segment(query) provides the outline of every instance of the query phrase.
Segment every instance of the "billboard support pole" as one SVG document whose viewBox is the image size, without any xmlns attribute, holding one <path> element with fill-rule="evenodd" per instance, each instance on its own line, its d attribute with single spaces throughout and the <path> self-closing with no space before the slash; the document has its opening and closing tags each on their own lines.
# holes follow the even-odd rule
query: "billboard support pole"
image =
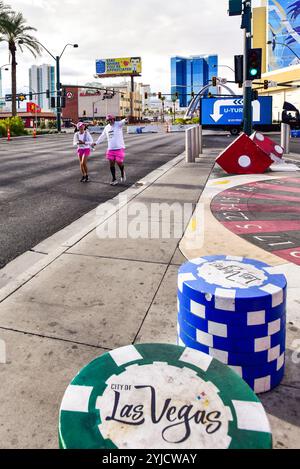
<svg viewBox="0 0 300 469">
<path fill-rule="evenodd" d="M 134 120 L 134 77 L 135 76 L 131 75 L 131 84 L 130 101 L 130 120 L 133 124 Z"/>
</svg>

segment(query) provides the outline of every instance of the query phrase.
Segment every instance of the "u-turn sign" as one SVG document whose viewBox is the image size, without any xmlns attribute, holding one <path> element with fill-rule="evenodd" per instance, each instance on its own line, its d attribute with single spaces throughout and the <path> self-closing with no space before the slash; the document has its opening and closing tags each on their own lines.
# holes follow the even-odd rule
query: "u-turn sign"
<svg viewBox="0 0 300 469">
<path fill-rule="evenodd" d="M 201 101 L 201 107 L 202 125 L 236 125 L 241 124 L 243 117 L 243 98 L 233 97 L 227 98 L 203 98 Z M 253 122 L 266 125 L 272 123 L 272 97 L 259 97 L 259 99 L 252 102 Z"/>
</svg>

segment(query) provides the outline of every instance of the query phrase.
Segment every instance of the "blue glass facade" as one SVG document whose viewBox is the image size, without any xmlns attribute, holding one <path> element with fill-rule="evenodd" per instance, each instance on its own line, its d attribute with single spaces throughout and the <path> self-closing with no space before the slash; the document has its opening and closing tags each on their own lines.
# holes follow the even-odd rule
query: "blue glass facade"
<svg viewBox="0 0 300 469">
<path fill-rule="evenodd" d="M 212 77 L 218 75 L 218 55 L 213 55 L 211 56 L 175 57 L 171 57 L 171 92 L 173 96 L 178 91 L 180 102 L 180 107 L 187 107 L 191 100 L 191 92 L 198 93 L 204 86 L 208 84 Z M 212 87 L 205 93 L 212 92 L 216 92 L 216 90 Z"/>
</svg>

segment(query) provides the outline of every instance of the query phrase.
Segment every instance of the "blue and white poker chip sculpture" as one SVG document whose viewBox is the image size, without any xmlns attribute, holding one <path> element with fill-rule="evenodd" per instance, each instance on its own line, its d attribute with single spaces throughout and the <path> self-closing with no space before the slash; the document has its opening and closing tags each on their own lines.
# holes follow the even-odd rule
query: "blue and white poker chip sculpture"
<svg viewBox="0 0 300 469">
<path fill-rule="evenodd" d="M 274 269 L 267 264 L 256 260 L 234 256 L 216 255 L 195 259 L 184 264 L 179 268 L 178 277 L 178 344 L 204 352 L 228 365 L 240 375 L 256 393 L 268 392 L 280 383 L 284 375 L 286 328 L 286 296 L 287 282 L 284 275 L 273 273 Z"/>
</svg>

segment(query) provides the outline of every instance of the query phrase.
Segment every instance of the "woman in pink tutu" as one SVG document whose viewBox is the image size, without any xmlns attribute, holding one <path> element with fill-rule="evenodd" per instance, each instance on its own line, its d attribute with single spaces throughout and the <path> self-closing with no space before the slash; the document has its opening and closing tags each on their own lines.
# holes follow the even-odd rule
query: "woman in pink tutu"
<svg viewBox="0 0 300 469">
<path fill-rule="evenodd" d="M 82 175 L 80 182 L 87 182 L 89 181 L 87 164 L 87 160 L 90 155 L 91 151 L 91 147 L 93 146 L 93 140 L 91 135 L 85 126 L 84 122 L 79 122 L 77 125 L 77 132 L 74 134 L 73 145 L 77 147 L 77 152 L 80 165 L 80 168 Z"/>
</svg>

